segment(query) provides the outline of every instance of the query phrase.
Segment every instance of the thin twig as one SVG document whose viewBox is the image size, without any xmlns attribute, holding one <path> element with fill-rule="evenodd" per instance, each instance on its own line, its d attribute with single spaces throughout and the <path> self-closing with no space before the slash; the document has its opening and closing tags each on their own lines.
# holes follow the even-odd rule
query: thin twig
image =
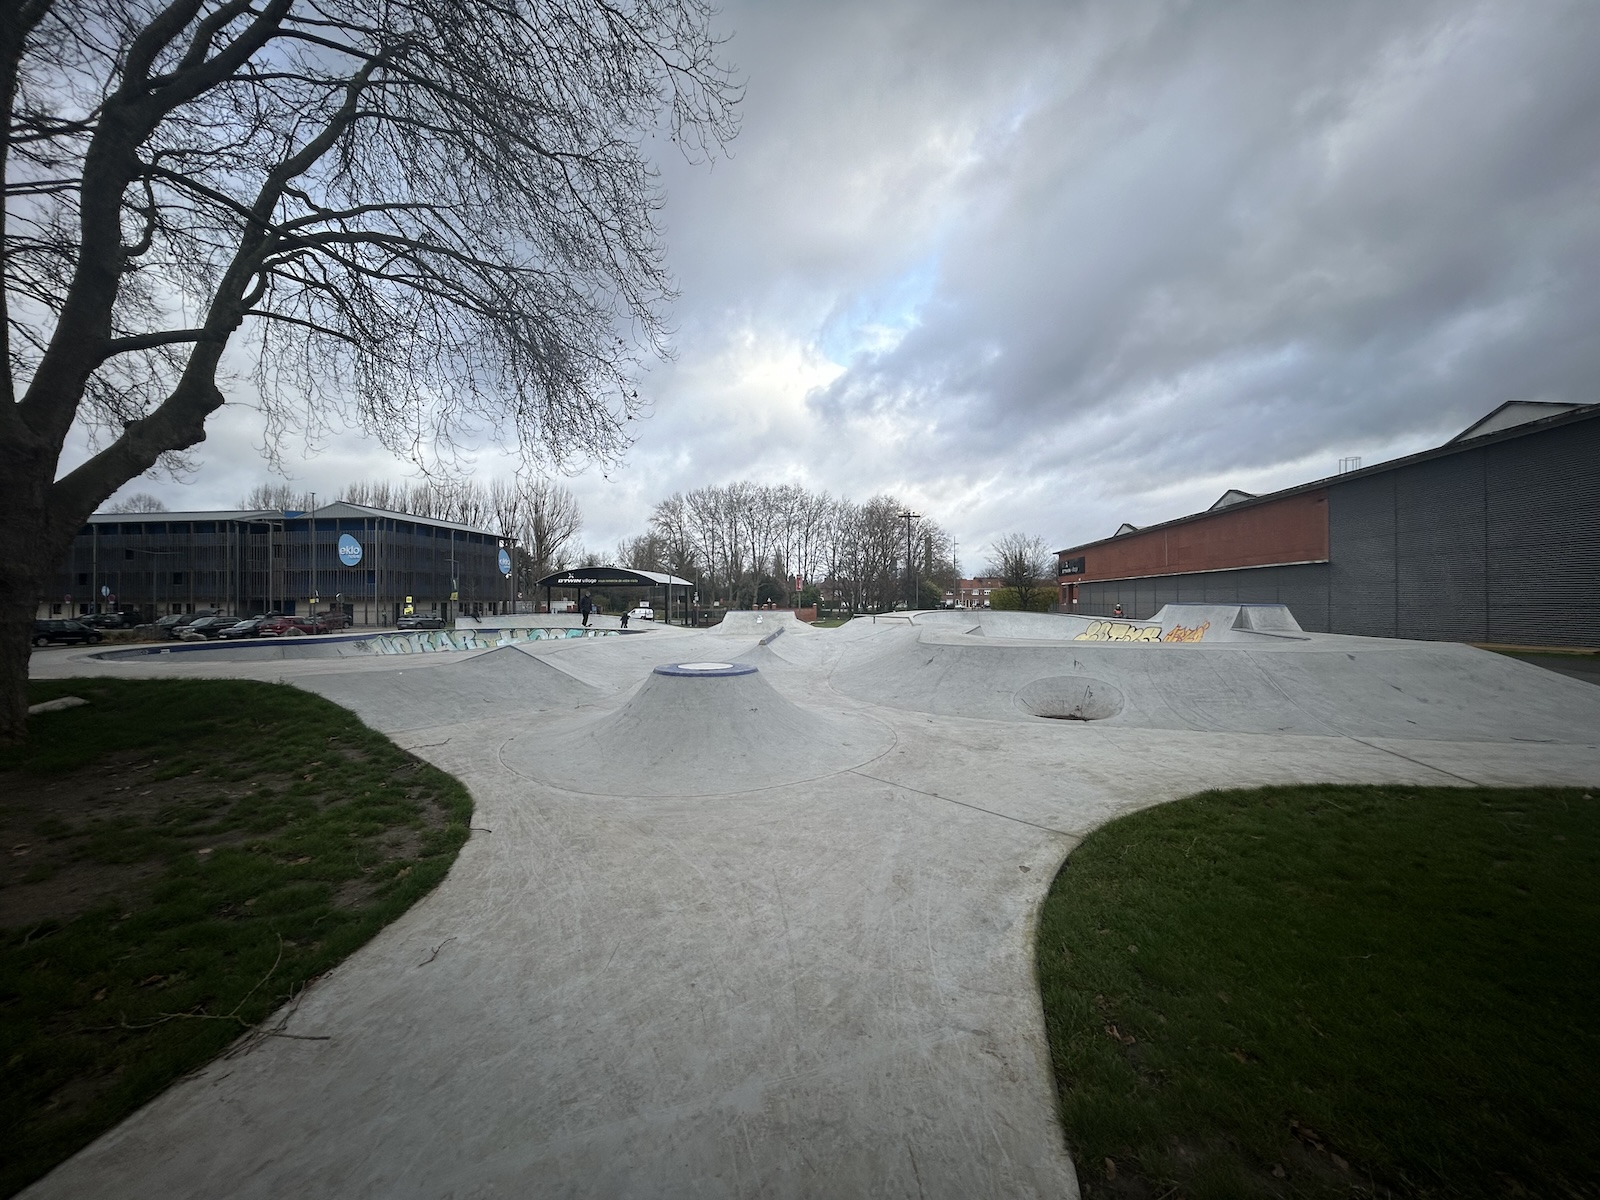
<svg viewBox="0 0 1600 1200">
<path fill-rule="evenodd" d="M 418 965 L 419 967 L 429 964 L 434 961 L 444 945 L 458 939 L 453 935 L 435 947 L 429 956 Z"/>
</svg>

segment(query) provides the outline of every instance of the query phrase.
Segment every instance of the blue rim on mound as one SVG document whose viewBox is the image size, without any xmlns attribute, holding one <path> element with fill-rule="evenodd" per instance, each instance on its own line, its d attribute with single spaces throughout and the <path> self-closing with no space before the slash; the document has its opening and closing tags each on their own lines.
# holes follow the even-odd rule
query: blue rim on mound
<svg viewBox="0 0 1600 1200">
<path fill-rule="evenodd" d="M 758 668 L 752 664 L 732 662 L 697 661 L 693 662 L 662 664 L 654 668 L 654 674 L 678 677 L 693 678 L 722 678 L 754 674 L 758 672 Z"/>
</svg>

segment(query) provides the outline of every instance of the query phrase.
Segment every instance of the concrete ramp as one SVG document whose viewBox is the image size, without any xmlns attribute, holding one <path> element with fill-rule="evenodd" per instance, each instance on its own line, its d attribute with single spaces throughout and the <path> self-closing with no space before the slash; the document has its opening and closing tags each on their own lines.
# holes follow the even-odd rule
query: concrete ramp
<svg viewBox="0 0 1600 1200">
<path fill-rule="evenodd" d="M 502 759 L 516 772 L 574 792 L 611 796 L 657 797 L 730 794 L 796 783 L 846 770 L 879 756 L 893 744 L 893 733 L 873 719 L 821 712 L 795 704 L 774 690 L 754 665 L 717 661 L 664 665 L 655 669 L 619 709 L 558 732 L 517 738 L 502 751 Z"/>
<path fill-rule="evenodd" d="M 1263 636 L 1307 640 L 1307 636 L 1287 606 L 1279 604 L 1247 604 L 1217 605 L 1180 603 L 1166 605 L 1151 620 L 1162 629 L 1162 641 L 1167 643 L 1186 642 L 1259 641 Z"/>
<path fill-rule="evenodd" d="M 1229 605 L 1172 604 L 1165 606 L 1149 621 L 1064 614 L 991 611 L 918 615 L 918 626 L 995 638 L 1032 641 L 1079 641 L 1175 643 L 1255 641 L 1270 637 L 1304 639 L 1305 635 L 1287 606 L 1259 604 Z"/>
<path fill-rule="evenodd" d="M 385 732 L 399 732 L 475 720 L 488 720 L 593 704 L 604 693 L 553 666 L 514 647 L 506 647 L 461 660 L 424 660 L 413 666 L 335 674 L 306 675 L 295 679 L 296 684 L 352 710 L 370 725 Z"/>
</svg>

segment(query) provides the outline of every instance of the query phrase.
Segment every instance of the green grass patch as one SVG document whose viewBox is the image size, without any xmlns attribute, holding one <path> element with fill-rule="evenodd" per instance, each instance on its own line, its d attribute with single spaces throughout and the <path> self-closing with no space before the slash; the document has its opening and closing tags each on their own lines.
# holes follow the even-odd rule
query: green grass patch
<svg viewBox="0 0 1600 1200">
<path fill-rule="evenodd" d="M 1038 933 L 1038 968 L 1066 1135 L 1087 1196 L 1473 1197 L 1600 1196 L 1600 804 L 1585 790 L 1357 787 L 1325 786 L 1205 793 L 1119 819 L 1092 834 L 1068 859 L 1046 900 Z"/>
<path fill-rule="evenodd" d="M 849 615 L 841 617 L 831 617 L 817 620 L 811 623 L 814 628 L 836 628 L 842 626 L 852 619 Z"/>
<path fill-rule="evenodd" d="M 402 913 L 444 877 L 466 837 L 472 802 L 462 784 L 399 748 L 344 709 L 291 687 L 245 681 L 39 681 L 30 690 L 33 702 L 71 694 L 90 705 L 31 717 L 29 743 L 0 753 L 0 942 L 0 1195 L 10 1195 L 245 1034 Z"/>
</svg>

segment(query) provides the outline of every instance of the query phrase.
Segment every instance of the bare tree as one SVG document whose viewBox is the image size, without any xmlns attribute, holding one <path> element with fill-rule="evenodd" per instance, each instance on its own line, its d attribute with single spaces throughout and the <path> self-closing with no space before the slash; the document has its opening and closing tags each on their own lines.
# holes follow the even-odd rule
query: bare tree
<svg viewBox="0 0 1600 1200">
<path fill-rule="evenodd" d="M 760 593 L 790 593 L 795 577 L 819 586 L 833 598 L 860 610 L 890 607 L 903 593 L 906 548 L 900 503 L 890 496 L 876 497 L 862 506 L 793 485 L 763 486 L 743 481 L 674 495 L 656 504 L 649 521 L 657 560 L 677 575 L 697 578 L 705 602 L 737 604 L 753 600 Z M 922 576 L 945 580 L 949 574 L 938 558 L 952 546 L 949 534 L 930 519 L 923 519 L 911 548 Z"/>
<path fill-rule="evenodd" d="M 1029 610 L 1047 603 L 1054 590 L 1045 583 L 1050 577 L 1051 555 L 1043 538 L 1013 532 L 997 540 L 991 547 L 987 565 L 988 574 L 1000 579 L 1005 587 L 1015 591 L 1020 609 Z"/>
<path fill-rule="evenodd" d="M 263 483 L 256 486 L 239 500 L 239 507 L 249 511 L 274 510 L 306 510 L 311 507 L 309 493 L 299 492 L 287 483 Z"/>
<path fill-rule="evenodd" d="M 4 153 L 3 333 L 7 363 L 0 432 L 0 742 L 23 737 L 29 622 L 43 583 L 90 512 L 126 482 L 203 441 L 206 421 L 226 401 L 223 350 L 241 340 L 255 361 L 270 445 L 298 421 L 315 433 L 353 422 L 402 455 L 448 470 L 459 442 L 489 434 L 528 457 L 620 456 L 638 399 L 632 382 L 639 355 L 665 352 L 664 303 L 672 296 L 658 224 L 661 190 L 642 145 L 663 127 L 692 155 L 712 152 L 733 133 L 737 90 L 719 59 L 709 0 L 149 0 L 7 0 L 0 8 L 0 88 L 11 103 Z M 99 429 L 99 452 L 57 480 L 61 446 L 77 421 Z"/>
<path fill-rule="evenodd" d="M 574 564 L 574 556 L 588 554 L 574 541 L 583 524 L 582 512 L 573 494 L 565 487 L 539 478 L 524 485 L 524 504 L 520 543 L 526 574 L 519 577 L 519 590 L 531 590 L 533 581 L 551 572 Z"/>
<path fill-rule="evenodd" d="M 168 506 L 156 496 L 146 492 L 137 492 L 106 506 L 105 511 L 112 513 L 143 513 L 168 511 Z"/>
</svg>

